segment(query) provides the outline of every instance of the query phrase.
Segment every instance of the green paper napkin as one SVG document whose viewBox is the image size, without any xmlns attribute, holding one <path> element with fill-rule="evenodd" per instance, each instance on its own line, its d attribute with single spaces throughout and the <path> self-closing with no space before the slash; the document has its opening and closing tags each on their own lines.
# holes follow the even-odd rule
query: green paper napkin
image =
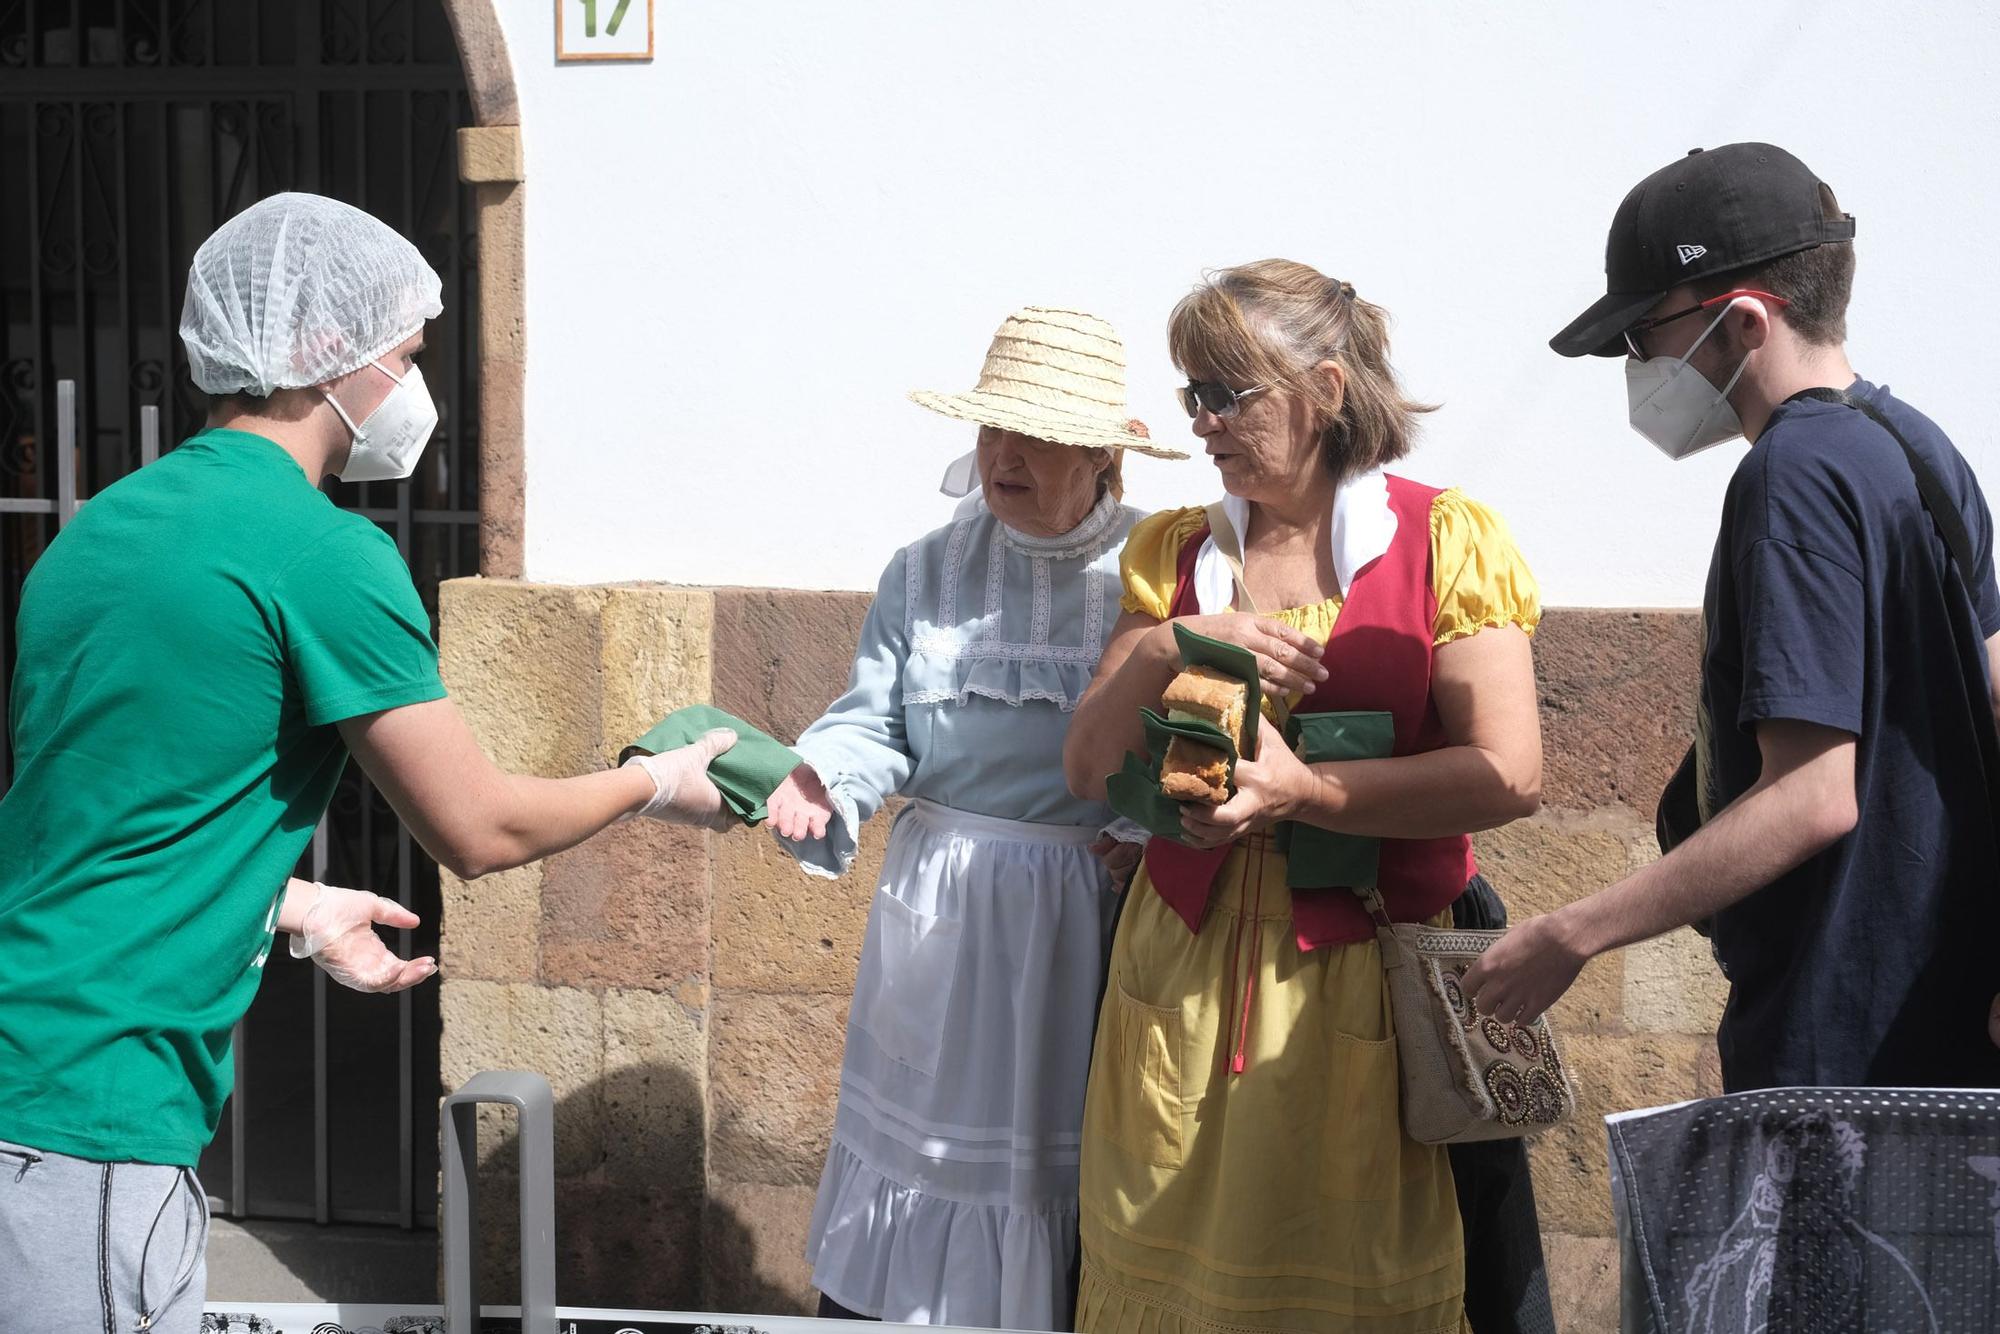
<svg viewBox="0 0 2000 1334">
<path fill-rule="evenodd" d="M 1180 819 L 1180 803 L 1164 795 L 1159 788 L 1160 770 L 1168 744 L 1176 736 L 1222 750 L 1228 758 L 1230 794 L 1235 790 L 1233 774 L 1237 751 L 1226 732 L 1210 723 L 1165 718 L 1153 709 L 1141 709 L 1150 762 L 1129 751 L 1119 772 L 1107 777 L 1107 799 L 1115 813 L 1135 821 L 1157 835 L 1180 841 L 1184 832 Z M 1246 751 L 1255 754 L 1262 699 L 1255 657 L 1249 650 L 1193 632 L 1177 622 L 1173 629 L 1185 666 L 1206 666 L 1243 681 L 1247 688 L 1245 716 L 1242 732 Z"/>
<path fill-rule="evenodd" d="M 1166 717 L 1149 708 L 1142 708 L 1141 713 L 1149 751 L 1162 756 L 1168 744 L 1176 737 L 1223 751 L 1233 765 L 1237 752 L 1227 733 L 1217 726 L 1203 721 Z"/>
<path fill-rule="evenodd" d="M 717 727 L 736 732 L 736 745 L 713 761 L 708 771 L 729 810 L 752 827 L 767 819 L 769 796 L 801 761 L 797 753 L 764 732 L 722 710 L 706 705 L 695 705 L 675 711 L 619 754 L 620 765 L 635 755 L 656 755 L 682 747 Z"/>
<path fill-rule="evenodd" d="M 1121 771 L 1107 778 L 1107 800 L 1117 814 L 1130 818 L 1156 834 L 1179 841 L 1184 833 L 1180 820 L 1180 802 L 1166 796 L 1159 787 L 1161 766 L 1169 743 L 1175 736 L 1224 751 L 1233 769 L 1235 752 L 1227 734 L 1210 723 L 1165 718 L 1151 708 L 1140 711 L 1151 761 L 1142 761 L 1137 754 L 1127 751 Z"/>
<path fill-rule="evenodd" d="M 1287 852 L 1287 884 L 1289 888 L 1340 887 L 1369 887 L 1378 883 L 1379 839 L 1339 833 L 1301 822 L 1284 822 L 1277 827 L 1277 844 Z M 1393 749 L 1393 716 L 1384 711 L 1344 711 L 1294 715 L 1290 723 L 1295 748 L 1307 763 L 1387 757 Z"/>
<path fill-rule="evenodd" d="M 1114 812 L 1137 823 L 1154 835 L 1179 841 L 1184 833 L 1180 818 L 1180 804 L 1164 795 L 1159 789 L 1157 765 L 1149 766 L 1134 753 L 1126 752 L 1122 769 L 1106 779 L 1108 802 Z"/>
<path fill-rule="evenodd" d="M 1394 716 L 1387 711 L 1338 711 L 1295 715 L 1293 719 L 1293 741 L 1295 748 L 1303 744 L 1303 758 L 1310 763 L 1355 759 L 1388 757 L 1394 748 Z"/>
</svg>

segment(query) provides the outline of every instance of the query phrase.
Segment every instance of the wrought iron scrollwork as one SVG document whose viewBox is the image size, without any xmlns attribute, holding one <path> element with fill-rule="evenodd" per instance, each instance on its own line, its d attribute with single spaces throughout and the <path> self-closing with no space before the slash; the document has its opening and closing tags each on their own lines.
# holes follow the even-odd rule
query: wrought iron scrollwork
<svg viewBox="0 0 2000 1334">
<path fill-rule="evenodd" d="M 322 13 L 321 59 L 328 65 L 354 65 L 360 63 L 363 46 L 362 17 L 357 11 L 357 5 L 349 0 L 325 0 Z"/>
<path fill-rule="evenodd" d="M 125 8 L 126 29 L 123 59 L 128 67 L 150 68 L 159 66 L 163 59 L 163 38 L 157 16 L 152 6 L 128 4 Z"/>
<path fill-rule="evenodd" d="M 389 4 L 370 14 L 368 48 L 370 64 L 399 64 L 408 61 L 412 54 L 408 37 L 410 18 L 407 5 Z"/>
<path fill-rule="evenodd" d="M 21 358 L 0 365 L 0 477 L 5 479 L 0 494 L 15 496 L 24 494 L 18 485 L 21 479 L 35 475 L 37 465 L 36 440 L 32 425 L 37 378 L 35 364 L 31 359 Z"/>
<path fill-rule="evenodd" d="M 214 12 L 213 0 L 180 0 L 178 17 L 172 15 L 175 6 L 169 6 L 169 16 L 164 44 L 166 64 L 199 67 L 208 65 Z"/>
<path fill-rule="evenodd" d="M 12 0 L 12 3 L 0 4 L 0 67 L 24 68 L 32 63 L 32 45 L 27 26 L 27 17 L 22 0 Z"/>
</svg>

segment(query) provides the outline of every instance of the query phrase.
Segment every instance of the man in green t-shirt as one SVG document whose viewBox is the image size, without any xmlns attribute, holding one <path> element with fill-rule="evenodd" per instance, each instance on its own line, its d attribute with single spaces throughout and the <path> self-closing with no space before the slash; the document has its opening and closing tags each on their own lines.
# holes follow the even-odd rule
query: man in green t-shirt
<svg viewBox="0 0 2000 1334">
<path fill-rule="evenodd" d="M 276 929 L 345 985 L 388 992 L 429 978 L 435 961 L 396 959 L 372 929 L 415 925 L 413 914 L 372 894 L 289 879 L 351 752 L 432 857 L 467 879 L 551 855 L 632 814 L 720 827 L 723 806 L 705 767 L 734 740 L 729 731 L 623 768 L 558 781 L 507 775 L 491 764 L 445 693 L 424 609 L 394 544 L 368 520 L 335 507 L 318 487 L 328 474 L 359 481 L 407 478 L 438 419 L 414 360 L 439 305 L 440 279 L 407 241 L 367 214 L 319 196 L 287 194 L 261 202 L 222 226 L 194 257 L 181 331 L 195 382 L 213 398 L 209 429 L 91 500 L 38 562 L 23 592 L 10 723 L 19 772 L 0 804 L 0 1277 L 8 1329 L 196 1331 L 203 1297 L 206 1196 L 191 1172 L 231 1089 L 230 1031 L 251 1002 Z"/>
</svg>

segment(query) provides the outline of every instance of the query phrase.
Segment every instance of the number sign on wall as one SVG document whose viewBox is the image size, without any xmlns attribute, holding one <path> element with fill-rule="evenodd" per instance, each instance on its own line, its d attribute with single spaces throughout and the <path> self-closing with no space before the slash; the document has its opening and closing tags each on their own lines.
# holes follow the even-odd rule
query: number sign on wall
<svg viewBox="0 0 2000 1334">
<path fill-rule="evenodd" d="M 556 0 L 557 61 L 650 61 L 654 53 L 654 0 Z"/>
</svg>

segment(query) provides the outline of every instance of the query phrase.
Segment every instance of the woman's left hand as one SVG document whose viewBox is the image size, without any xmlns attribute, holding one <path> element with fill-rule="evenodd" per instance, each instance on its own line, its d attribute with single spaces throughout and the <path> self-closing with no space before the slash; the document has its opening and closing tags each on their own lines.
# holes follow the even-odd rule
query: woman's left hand
<svg viewBox="0 0 2000 1334">
<path fill-rule="evenodd" d="M 1089 849 L 1105 867 L 1114 888 L 1122 891 L 1129 883 L 1142 857 L 1143 849 L 1139 844 L 1120 841 L 1106 834 L 1095 841 Z"/>
<path fill-rule="evenodd" d="M 1285 743 L 1279 729 L 1266 718 L 1259 729 L 1257 758 L 1239 758 L 1234 768 L 1235 794 L 1220 807 L 1187 802 L 1182 805 L 1182 823 L 1187 844 L 1199 848 L 1215 848 L 1293 816 L 1300 809 L 1316 781 L 1312 772 Z"/>
<path fill-rule="evenodd" d="M 358 992 L 395 993 L 427 980 L 438 971 L 434 955 L 405 960 L 397 956 L 373 928 L 378 925 L 407 930 L 420 924 L 417 915 L 393 900 L 367 892 L 309 882 L 295 882 L 313 891 L 296 929 L 291 932 L 291 956 L 311 959 L 335 981 Z"/>
</svg>

